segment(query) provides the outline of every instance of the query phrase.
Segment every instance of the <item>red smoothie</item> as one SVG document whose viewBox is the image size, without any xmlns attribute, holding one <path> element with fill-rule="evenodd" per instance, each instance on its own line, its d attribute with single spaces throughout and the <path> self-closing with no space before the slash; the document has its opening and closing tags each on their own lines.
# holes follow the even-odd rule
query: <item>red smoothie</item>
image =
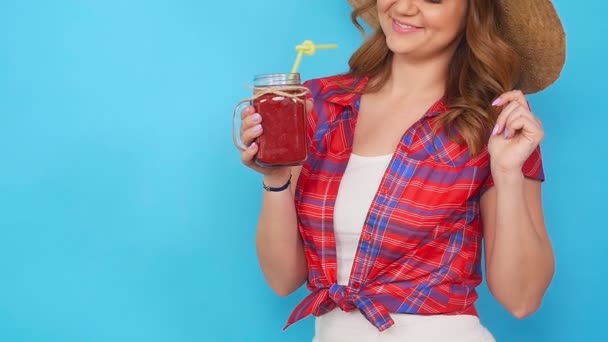
<svg viewBox="0 0 608 342">
<path fill-rule="evenodd" d="M 266 94 L 254 100 L 253 105 L 256 110 L 262 117 L 263 134 L 256 140 L 259 148 L 256 158 L 256 163 L 261 166 L 286 166 L 299 165 L 306 160 L 307 152 L 307 147 L 305 123 L 305 97 L 301 96 L 299 101 L 295 99 L 274 94 Z"/>
</svg>

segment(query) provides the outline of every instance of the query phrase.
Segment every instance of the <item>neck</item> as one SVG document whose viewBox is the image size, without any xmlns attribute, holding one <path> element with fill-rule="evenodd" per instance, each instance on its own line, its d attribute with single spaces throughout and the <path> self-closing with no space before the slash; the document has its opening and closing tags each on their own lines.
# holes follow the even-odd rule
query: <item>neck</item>
<svg viewBox="0 0 608 342">
<path fill-rule="evenodd" d="M 392 97 L 399 98 L 413 96 L 418 98 L 425 97 L 438 98 L 445 95 L 450 64 L 458 44 L 456 41 L 454 44 L 445 50 L 431 57 L 419 58 L 412 55 L 404 55 L 394 54 L 392 60 L 390 77 L 385 85 L 380 91 Z"/>
<path fill-rule="evenodd" d="M 437 98 L 445 94 L 450 58 L 437 58 L 421 61 L 413 61 L 404 56 L 394 55 L 392 60 L 391 75 L 387 82 L 381 91 L 396 97 L 413 96 L 420 97 L 418 96 Z"/>
</svg>

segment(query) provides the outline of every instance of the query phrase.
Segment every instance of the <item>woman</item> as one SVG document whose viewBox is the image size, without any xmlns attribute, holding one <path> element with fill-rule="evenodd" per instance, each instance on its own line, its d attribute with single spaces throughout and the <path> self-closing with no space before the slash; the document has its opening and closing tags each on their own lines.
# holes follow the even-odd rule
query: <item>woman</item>
<svg viewBox="0 0 608 342">
<path fill-rule="evenodd" d="M 544 134 L 540 121 L 531 113 L 524 95 L 542 90 L 555 81 L 564 63 L 564 33 L 550 0 L 352 0 L 354 23 L 361 29 L 355 18 L 362 16 L 375 32 L 351 57 L 349 73 L 306 82 L 311 92 L 308 119 L 309 157 L 302 167 L 260 168 L 252 162 L 258 148 L 254 141 L 263 133 L 263 122 L 251 107 L 243 111 L 241 140 L 250 147 L 241 154 L 244 164 L 263 174 L 265 188 L 257 235 L 258 257 L 267 282 L 280 295 L 289 295 L 307 281 L 311 293 L 294 311 L 287 325 L 310 315 L 316 316 L 315 341 L 491 341 L 495 340 L 479 321 L 475 308 L 476 288 L 481 282 L 482 240 L 485 248 L 486 281 L 494 297 L 513 315 L 522 319 L 537 310 L 554 273 L 554 258 L 544 222 L 540 189 L 544 177 L 539 146 Z"/>
</svg>

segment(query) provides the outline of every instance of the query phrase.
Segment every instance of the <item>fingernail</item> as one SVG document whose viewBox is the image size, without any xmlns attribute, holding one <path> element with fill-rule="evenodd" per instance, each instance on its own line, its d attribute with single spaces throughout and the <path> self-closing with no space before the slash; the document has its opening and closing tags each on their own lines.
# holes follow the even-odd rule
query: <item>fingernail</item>
<svg viewBox="0 0 608 342">
<path fill-rule="evenodd" d="M 252 120 L 253 122 L 257 122 L 261 121 L 261 115 L 258 113 L 256 113 L 252 115 Z"/>
<path fill-rule="evenodd" d="M 494 136 L 498 133 L 500 126 L 499 124 L 496 124 L 492 132 L 492 136 Z"/>
<path fill-rule="evenodd" d="M 249 147 L 250 150 L 252 150 L 256 148 L 257 146 L 257 145 L 254 141 Z"/>
<path fill-rule="evenodd" d="M 253 127 L 253 131 L 254 133 L 258 133 L 262 131 L 262 127 L 261 125 L 257 125 Z"/>
<path fill-rule="evenodd" d="M 502 99 L 500 97 L 496 99 L 495 99 L 492 104 L 492 106 L 498 106 L 502 103 Z"/>
<path fill-rule="evenodd" d="M 510 134 L 510 130 L 507 128 L 505 128 L 504 133 L 504 138 L 509 138 Z"/>
</svg>

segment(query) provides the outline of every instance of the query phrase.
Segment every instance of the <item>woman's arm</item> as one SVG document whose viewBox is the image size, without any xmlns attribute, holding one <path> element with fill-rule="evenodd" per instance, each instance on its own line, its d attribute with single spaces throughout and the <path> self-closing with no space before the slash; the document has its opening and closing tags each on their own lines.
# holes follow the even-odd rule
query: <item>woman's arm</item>
<svg viewBox="0 0 608 342">
<path fill-rule="evenodd" d="M 523 318 L 537 310 L 554 274 L 554 259 L 551 245 L 545 227 L 541 202 L 541 186 L 539 181 L 524 178 L 522 172 L 517 174 L 494 175 L 495 186 L 486 191 L 481 200 L 481 209 L 484 228 L 486 263 L 486 277 L 489 289 L 501 304 L 516 317 Z"/>
<path fill-rule="evenodd" d="M 287 296 L 299 288 L 305 281 L 307 277 L 307 263 L 304 252 L 302 240 L 298 230 L 296 212 L 294 202 L 294 194 L 301 167 L 292 167 L 291 171 L 292 177 L 290 189 L 279 192 L 272 192 L 264 191 L 261 211 L 258 224 L 256 243 L 259 262 L 264 275 L 272 289 L 281 296 Z M 289 178 L 289 173 L 264 177 L 264 184 L 273 187 L 281 187 Z"/>
<path fill-rule="evenodd" d="M 254 141 L 263 134 L 262 117 L 254 113 L 255 109 L 250 106 L 242 111 L 241 138 L 242 143 L 249 147 L 241 152 L 241 158 L 244 165 L 263 175 L 263 181 L 267 186 L 277 188 L 285 184 L 289 179 L 291 174 L 291 184 L 287 189 L 277 192 L 263 191 L 262 206 L 258 222 L 256 237 L 256 243 L 258 259 L 263 273 L 271 288 L 278 294 L 282 296 L 289 295 L 303 284 L 307 277 L 307 263 L 303 248 L 303 244 L 299 233 L 294 200 L 295 189 L 302 166 L 290 167 L 263 168 L 255 164 L 254 160 L 259 148 Z M 312 109 L 312 102 L 307 102 L 307 115 Z"/>
<path fill-rule="evenodd" d="M 540 154 L 533 155 L 545 135 L 540 121 L 531 113 L 524 95 L 519 90 L 502 94 L 492 105 L 503 107 L 488 145 L 492 178 L 494 185 L 483 194 L 481 200 L 481 211 L 484 228 L 486 264 L 486 278 L 490 290 L 500 303 L 519 319 L 525 317 L 537 310 L 554 274 L 554 256 L 545 225 L 542 205 L 541 182 L 527 177 L 523 172 L 532 173 L 524 168 L 524 164 L 530 159 L 540 163 Z"/>
</svg>

